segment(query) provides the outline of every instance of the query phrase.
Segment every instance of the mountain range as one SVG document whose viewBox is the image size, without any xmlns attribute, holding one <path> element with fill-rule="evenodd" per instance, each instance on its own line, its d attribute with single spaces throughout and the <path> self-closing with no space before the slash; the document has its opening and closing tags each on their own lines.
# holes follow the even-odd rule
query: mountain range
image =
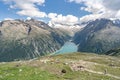
<svg viewBox="0 0 120 80">
<path fill-rule="evenodd" d="M 85 27 L 88 23 L 88 22 L 77 23 L 73 24 L 69 24 L 55 23 L 50 22 L 47 24 L 53 28 L 60 29 L 65 31 L 71 35 L 72 36 L 74 36 L 75 33 Z"/>
<path fill-rule="evenodd" d="M 106 19 L 97 19 L 93 21 L 85 22 L 77 24 L 72 25 L 74 26 L 69 25 L 59 24 L 62 27 L 57 27 L 55 24 L 51 26 L 41 21 L 36 20 L 34 19 L 26 20 L 22 20 L 16 19 L 18 20 L 7 20 L 0 22 L 0 61 L 11 61 L 25 59 L 30 59 L 45 55 L 52 53 L 58 50 L 68 41 L 72 40 L 78 47 L 78 52 L 91 52 L 100 54 L 115 55 L 119 56 L 119 52 L 115 52 L 120 50 L 115 50 L 120 48 L 120 20 L 118 19 L 114 20 Z"/>
<path fill-rule="evenodd" d="M 93 21 L 86 25 L 86 27 L 84 27 L 84 29 L 77 32 L 74 37 L 73 40 L 78 46 L 79 50 L 78 48 L 78 51 L 89 52 L 100 53 L 104 53 L 112 49 L 115 49 L 120 47 L 120 21 L 118 20 L 114 20 L 114 21 L 107 19 L 98 19 L 94 21 Z"/>
<path fill-rule="evenodd" d="M 36 58 L 36 57 L 44 55 L 50 53 L 54 52 L 59 49 L 63 46 L 65 42 L 69 40 L 70 38 L 69 33 L 68 35 L 65 31 L 53 28 L 52 28 L 43 22 L 33 19 L 29 20 L 24 20 L 26 21 L 20 20 L 7 20 L 0 22 L 0 61 L 10 61 L 22 59 L 27 59 Z"/>
</svg>

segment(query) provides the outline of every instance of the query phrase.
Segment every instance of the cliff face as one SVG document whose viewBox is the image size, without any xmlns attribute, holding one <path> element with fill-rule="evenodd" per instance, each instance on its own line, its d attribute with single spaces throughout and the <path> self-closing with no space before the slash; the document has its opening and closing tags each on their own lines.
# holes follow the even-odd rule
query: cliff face
<svg viewBox="0 0 120 80">
<path fill-rule="evenodd" d="M 74 39 L 73 41 L 78 45 L 79 49 L 79 51 L 89 52 L 102 53 L 106 52 L 107 51 L 115 48 L 119 48 L 120 46 L 120 26 L 114 22 L 110 20 L 106 19 L 98 19 L 96 20 L 91 22 L 82 30 L 76 33 L 73 39 Z"/>
<path fill-rule="evenodd" d="M 120 55 L 120 48 L 116 48 L 118 49 L 112 49 L 108 51 L 105 53 L 106 55 L 115 56 L 119 57 Z"/>
<path fill-rule="evenodd" d="M 51 53 L 59 49 L 70 37 L 67 33 L 60 30 L 49 27 L 48 25 L 43 22 L 32 19 L 30 20 L 25 21 L 19 20 L 10 20 L 4 21 L 0 23 L 0 61 L 10 61 L 22 59 L 29 59 L 33 58 L 50 53 Z"/>
</svg>

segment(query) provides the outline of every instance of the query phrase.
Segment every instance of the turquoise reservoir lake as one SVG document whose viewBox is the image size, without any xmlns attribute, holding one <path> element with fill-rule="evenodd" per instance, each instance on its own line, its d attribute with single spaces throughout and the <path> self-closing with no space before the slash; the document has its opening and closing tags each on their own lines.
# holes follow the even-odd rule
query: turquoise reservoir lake
<svg viewBox="0 0 120 80">
<path fill-rule="evenodd" d="M 55 54 L 61 54 L 66 53 L 77 52 L 78 48 L 76 44 L 72 42 L 68 41 L 70 42 L 67 42 L 63 45 L 61 49 L 55 52 Z"/>
</svg>

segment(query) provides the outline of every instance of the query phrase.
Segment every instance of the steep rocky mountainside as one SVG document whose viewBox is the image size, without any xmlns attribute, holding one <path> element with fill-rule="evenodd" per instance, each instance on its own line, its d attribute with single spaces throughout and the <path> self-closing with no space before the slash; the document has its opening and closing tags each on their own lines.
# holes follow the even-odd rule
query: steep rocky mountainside
<svg viewBox="0 0 120 80">
<path fill-rule="evenodd" d="M 78 51 L 91 52 L 99 53 L 103 53 L 107 51 L 112 49 L 119 48 L 120 46 L 120 24 L 118 23 L 118 19 L 116 23 L 116 21 L 112 21 L 107 19 L 97 19 L 97 20 L 90 22 L 83 30 L 76 33 L 73 39 L 74 42 L 78 45 L 79 49 Z"/>
<path fill-rule="evenodd" d="M 116 49 L 112 49 L 106 52 L 105 54 L 113 56 L 120 56 L 120 48 Z"/>
<path fill-rule="evenodd" d="M 25 20 L 27 21 L 19 20 L 10 20 L 2 21 L 0 24 L 0 61 L 10 61 L 22 59 L 29 59 L 33 58 L 50 53 L 51 53 L 59 49 L 70 37 L 67 33 L 61 30 L 55 29 L 50 27 L 46 24 L 43 22 L 32 19 L 30 20 Z"/>
</svg>

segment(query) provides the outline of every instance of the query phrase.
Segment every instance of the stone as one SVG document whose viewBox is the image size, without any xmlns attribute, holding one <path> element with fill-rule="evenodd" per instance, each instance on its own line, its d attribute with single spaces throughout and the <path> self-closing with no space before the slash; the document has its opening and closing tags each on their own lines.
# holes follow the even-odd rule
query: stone
<svg viewBox="0 0 120 80">
<path fill-rule="evenodd" d="M 62 68 L 61 73 L 66 73 L 67 72 L 64 68 L 63 70 Z"/>
</svg>

